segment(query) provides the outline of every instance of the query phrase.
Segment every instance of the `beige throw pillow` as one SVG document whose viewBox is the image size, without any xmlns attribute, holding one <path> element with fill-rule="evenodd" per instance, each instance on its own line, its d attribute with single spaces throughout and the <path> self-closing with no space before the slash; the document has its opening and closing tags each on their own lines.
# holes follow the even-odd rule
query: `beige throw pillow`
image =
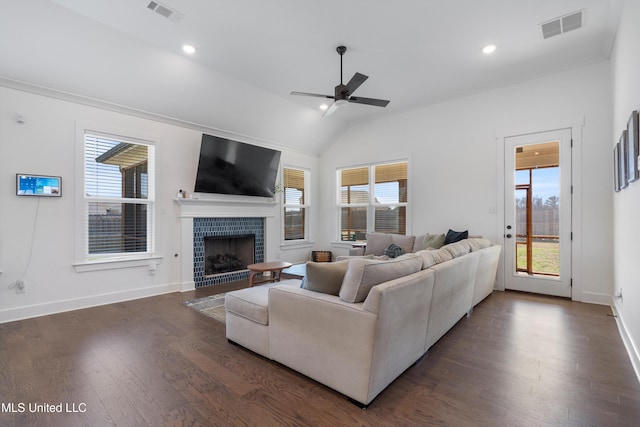
<svg viewBox="0 0 640 427">
<path fill-rule="evenodd" d="M 426 249 L 430 248 L 437 249 L 441 248 L 444 244 L 445 242 L 445 235 L 443 234 L 426 234 L 424 238 L 424 239 L 423 247 Z"/>
<path fill-rule="evenodd" d="M 306 275 L 302 283 L 302 288 L 322 293 L 334 295 L 338 295 L 346 272 L 349 264 L 350 260 L 346 260 L 331 263 L 325 262 L 317 262 L 309 261 L 306 265 Z"/>
</svg>

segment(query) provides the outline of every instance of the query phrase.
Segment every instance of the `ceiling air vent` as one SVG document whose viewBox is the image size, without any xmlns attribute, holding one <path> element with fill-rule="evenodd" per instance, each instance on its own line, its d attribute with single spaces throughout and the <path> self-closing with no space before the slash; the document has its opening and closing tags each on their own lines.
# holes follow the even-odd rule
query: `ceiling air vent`
<svg viewBox="0 0 640 427">
<path fill-rule="evenodd" d="M 156 1 L 151 1 L 146 2 L 147 8 L 172 21 L 178 23 L 185 15 L 171 8 Z"/>
<path fill-rule="evenodd" d="M 540 26 L 544 40 L 545 39 L 562 34 L 572 30 L 578 29 L 583 26 L 583 9 L 542 23 L 541 22 Z"/>
</svg>

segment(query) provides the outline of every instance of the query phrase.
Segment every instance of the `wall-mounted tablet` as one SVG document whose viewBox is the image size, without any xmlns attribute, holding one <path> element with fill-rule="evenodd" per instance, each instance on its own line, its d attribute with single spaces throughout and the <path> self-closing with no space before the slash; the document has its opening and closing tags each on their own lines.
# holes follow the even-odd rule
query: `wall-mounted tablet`
<svg viewBox="0 0 640 427">
<path fill-rule="evenodd" d="M 27 174 L 16 174 L 16 194 L 19 196 L 32 196 L 55 197 L 61 197 L 61 177 L 57 176 L 51 176 Z"/>
</svg>

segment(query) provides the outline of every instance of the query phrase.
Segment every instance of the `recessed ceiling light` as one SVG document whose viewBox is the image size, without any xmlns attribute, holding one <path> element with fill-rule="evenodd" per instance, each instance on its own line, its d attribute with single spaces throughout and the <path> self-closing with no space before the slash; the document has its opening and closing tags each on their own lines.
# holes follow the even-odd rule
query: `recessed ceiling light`
<svg viewBox="0 0 640 427">
<path fill-rule="evenodd" d="M 482 50 L 483 53 L 488 54 L 493 53 L 496 49 L 496 45 L 486 45 Z"/>
<path fill-rule="evenodd" d="M 321 104 L 319 108 L 320 108 L 320 110 L 324 111 L 328 109 L 328 105 L 326 104 Z"/>
<path fill-rule="evenodd" d="M 183 45 L 182 48 L 183 51 L 188 54 L 192 54 L 195 53 L 196 49 L 191 45 Z"/>
</svg>

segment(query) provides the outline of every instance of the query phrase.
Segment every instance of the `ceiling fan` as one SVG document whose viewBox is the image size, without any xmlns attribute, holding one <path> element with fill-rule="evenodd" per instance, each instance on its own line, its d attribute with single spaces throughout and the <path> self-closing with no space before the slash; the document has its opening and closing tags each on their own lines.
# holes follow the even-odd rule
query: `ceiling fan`
<svg viewBox="0 0 640 427">
<path fill-rule="evenodd" d="M 292 91 L 290 95 L 296 95 L 317 97 L 334 99 L 333 103 L 325 112 L 323 116 L 332 114 L 338 108 L 346 105 L 349 103 L 354 103 L 370 105 L 381 107 L 386 107 L 390 100 L 385 100 L 368 98 L 352 96 L 353 92 L 363 83 L 368 79 L 368 76 L 356 72 L 349 82 L 345 86 L 343 83 L 342 58 L 347 49 L 345 46 L 339 46 L 335 49 L 340 56 L 340 84 L 334 88 L 334 96 L 318 94 Z"/>
</svg>

